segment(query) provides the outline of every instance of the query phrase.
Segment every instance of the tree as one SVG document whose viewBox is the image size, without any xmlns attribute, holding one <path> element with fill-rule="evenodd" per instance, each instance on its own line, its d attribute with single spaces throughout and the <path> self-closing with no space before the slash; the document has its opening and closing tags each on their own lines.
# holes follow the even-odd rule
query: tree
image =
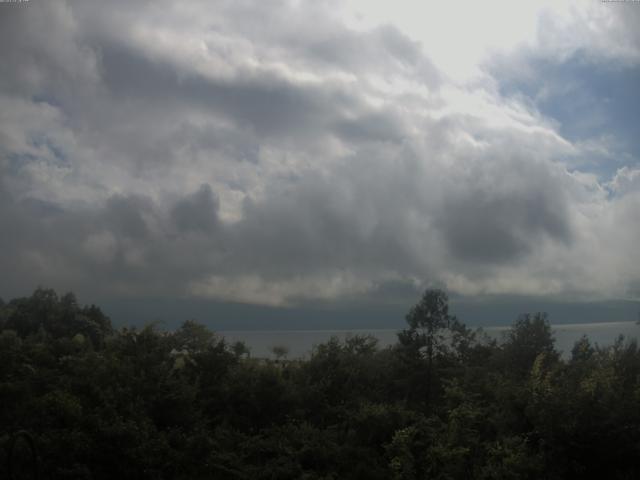
<svg viewBox="0 0 640 480">
<path fill-rule="evenodd" d="M 186 320 L 173 335 L 173 341 L 176 348 L 184 350 L 192 354 L 203 352 L 216 342 L 216 337 L 214 333 L 209 330 L 206 326 L 193 320 Z"/>
<path fill-rule="evenodd" d="M 78 334 L 90 339 L 94 346 L 103 346 L 105 337 L 113 333 L 111 322 L 96 305 L 80 307 L 73 293 L 68 293 L 59 297 L 54 290 L 39 288 L 29 297 L 19 298 L 11 300 L 4 308 L 0 308 L 0 323 L 4 323 L 2 328 L 9 328 L 17 331 L 20 336 L 25 337 L 44 331 L 56 338 L 72 338 Z M 6 319 L 2 322 L 2 318 Z"/>
<path fill-rule="evenodd" d="M 289 353 L 289 348 L 283 345 L 276 345 L 272 347 L 271 346 L 271 350 L 274 355 L 275 355 L 276 359 L 276 361 L 283 359 L 287 360 L 286 359 Z"/>
<path fill-rule="evenodd" d="M 242 341 L 236 341 L 230 345 L 231 350 L 238 359 L 243 357 L 250 358 L 250 348 Z"/>
<path fill-rule="evenodd" d="M 406 316 L 406 320 L 410 328 L 400 333 L 400 341 L 406 344 L 410 344 L 419 349 L 430 365 L 432 362 L 436 351 L 443 347 L 445 339 L 444 331 L 449 328 L 452 318 L 448 312 L 448 296 L 444 291 L 437 289 L 427 289 L 418 303 L 414 305 Z"/>
<path fill-rule="evenodd" d="M 449 315 L 448 302 L 448 295 L 441 289 L 427 289 L 417 304 L 411 308 L 406 316 L 406 320 L 409 325 L 409 329 L 403 331 L 398 334 L 400 343 L 411 351 L 419 358 L 426 362 L 426 398 L 429 403 L 433 388 L 433 363 L 437 354 L 443 354 L 447 351 L 446 343 L 447 337 L 446 333 L 455 319 Z"/>
<path fill-rule="evenodd" d="M 523 375 L 528 374 L 535 360 L 541 353 L 545 353 L 548 360 L 553 361 L 557 360 L 558 355 L 554 348 L 554 340 L 553 335 L 547 314 L 539 312 L 533 315 L 527 313 L 520 316 L 505 336 L 504 351 L 507 368 L 519 375 Z"/>
</svg>

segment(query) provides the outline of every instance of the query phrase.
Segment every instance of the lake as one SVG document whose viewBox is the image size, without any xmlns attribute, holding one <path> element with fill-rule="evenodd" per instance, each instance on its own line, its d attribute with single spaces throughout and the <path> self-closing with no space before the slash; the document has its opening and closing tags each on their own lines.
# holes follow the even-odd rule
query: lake
<svg viewBox="0 0 640 480">
<path fill-rule="evenodd" d="M 314 346 L 327 341 L 333 336 L 343 339 L 349 336 L 360 335 L 371 335 L 378 339 L 380 348 L 396 343 L 398 329 L 356 329 L 354 330 L 273 330 L 251 331 L 223 331 L 217 332 L 230 342 L 243 341 L 250 348 L 252 357 L 274 357 L 271 348 L 275 346 L 283 346 L 289 349 L 288 358 L 301 358 L 309 356 Z M 582 335 L 586 335 L 592 343 L 602 346 L 611 345 L 619 335 L 624 335 L 626 339 L 638 338 L 640 334 L 640 326 L 634 322 L 603 322 L 597 323 L 562 324 L 552 325 L 556 348 L 565 355 L 569 355 L 575 341 L 579 339 Z M 483 327 L 483 331 L 493 338 L 500 339 L 502 335 L 509 327 L 490 327 Z"/>
</svg>

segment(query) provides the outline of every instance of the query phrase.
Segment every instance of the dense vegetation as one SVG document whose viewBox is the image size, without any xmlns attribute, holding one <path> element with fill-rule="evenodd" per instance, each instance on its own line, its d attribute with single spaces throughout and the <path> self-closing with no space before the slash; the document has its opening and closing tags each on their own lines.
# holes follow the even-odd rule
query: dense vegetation
<svg viewBox="0 0 640 480">
<path fill-rule="evenodd" d="M 622 340 L 607 348 L 595 348 L 583 337 L 565 359 L 555 350 L 550 326 L 544 314 L 522 315 L 499 343 L 470 330 L 449 314 L 446 294 L 430 289 L 407 315 L 408 325 L 392 348 L 378 349 L 374 338 L 354 337 L 342 342 L 335 339 L 318 346 L 308 360 L 252 359 L 242 344 L 230 345 L 199 324 L 189 320 L 173 333 L 159 332 L 155 327 L 114 329 L 98 307 L 80 307 L 72 293 L 59 297 L 54 291 L 39 289 L 31 296 L 0 304 L 0 443 L 6 447 L 13 431 L 28 430 L 37 446 L 44 478 L 263 479 L 574 479 L 640 479 L 640 352 L 635 341 Z M 0 465 L 0 478 L 7 474 L 4 458 Z"/>
</svg>

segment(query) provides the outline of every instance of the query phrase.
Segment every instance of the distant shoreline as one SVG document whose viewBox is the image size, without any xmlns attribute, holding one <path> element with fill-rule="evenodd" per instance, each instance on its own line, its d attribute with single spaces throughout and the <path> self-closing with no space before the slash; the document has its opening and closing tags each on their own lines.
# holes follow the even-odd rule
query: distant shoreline
<svg viewBox="0 0 640 480">
<path fill-rule="evenodd" d="M 369 332 L 386 332 L 391 331 L 396 332 L 400 331 L 404 328 L 355 328 L 308 329 L 281 329 L 277 328 L 271 329 L 249 329 L 227 330 L 217 330 L 216 333 L 225 336 L 223 334 L 248 332 L 257 333 L 280 332 L 331 333 L 330 332 L 364 333 Z M 637 325 L 636 321 L 613 321 L 611 322 L 595 322 L 573 323 L 551 323 L 551 329 L 574 327 L 585 327 L 621 325 Z M 484 331 L 488 329 L 495 330 L 509 330 L 513 325 L 492 325 L 490 326 L 467 326 L 473 331 L 480 329 Z"/>
<path fill-rule="evenodd" d="M 350 336 L 359 335 L 370 335 L 378 339 L 380 348 L 384 348 L 397 342 L 397 333 L 402 329 L 363 329 L 298 329 L 290 330 L 286 329 L 258 330 L 221 330 L 216 332 L 230 342 L 242 341 L 250 348 L 252 357 L 267 358 L 274 356 L 271 350 L 274 346 L 285 347 L 290 358 L 304 358 L 311 354 L 314 346 L 326 342 L 332 337 L 337 337 L 342 340 Z M 640 325 L 631 321 L 617 321 L 613 322 L 578 323 L 551 324 L 555 340 L 556 349 L 568 356 L 576 340 L 585 334 L 594 345 L 605 346 L 611 345 L 619 335 L 624 335 L 628 339 L 638 338 L 640 334 Z M 509 330 L 511 326 L 487 326 L 472 328 L 472 330 L 480 330 L 492 338 L 499 339 L 500 334 Z"/>
</svg>

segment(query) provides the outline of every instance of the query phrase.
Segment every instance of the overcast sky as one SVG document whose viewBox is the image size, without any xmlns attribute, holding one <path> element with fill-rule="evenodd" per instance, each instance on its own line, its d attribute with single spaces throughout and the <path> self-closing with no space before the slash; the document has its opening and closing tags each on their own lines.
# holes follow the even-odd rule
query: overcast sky
<svg viewBox="0 0 640 480">
<path fill-rule="evenodd" d="M 639 299 L 640 288 L 640 2 L 578 2 L 391 2 L 320 0 L 200 1 L 32 1 L 0 5 L 0 297 L 28 294 L 37 284 L 77 292 L 81 300 L 159 297 L 239 302 L 260 306 L 297 306 L 351 302 L 392 304 L 429 286 L 439 286 L 464 299 L 518 296 L 572 300 Z"/>
</svg>

